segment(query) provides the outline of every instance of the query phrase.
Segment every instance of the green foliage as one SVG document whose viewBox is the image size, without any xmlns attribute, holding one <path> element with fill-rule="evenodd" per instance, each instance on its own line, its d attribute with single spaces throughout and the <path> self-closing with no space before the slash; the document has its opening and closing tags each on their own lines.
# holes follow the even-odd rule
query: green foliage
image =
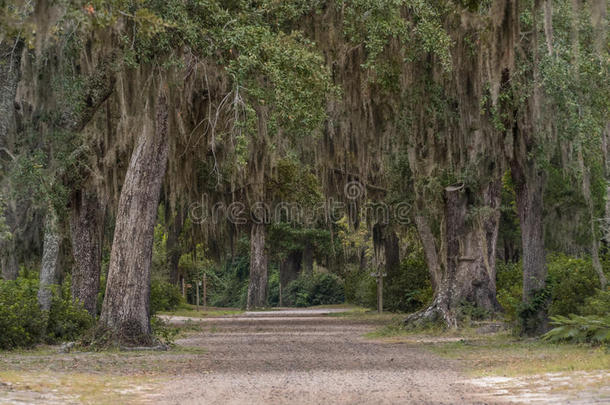
<svg viewBox="0 0 610 405">
<path fill-rule="evenodd" d="M 215 276 L 210 288 L 210 305 L 220 307 L 237 307 L 242 308 L 246 306 L 249 270 L 249 256 L 245 254 L 240 254 L 225 262 L 224 266 L 215 270 Z"/>
<path fill-rule="evenodd" d="M 377 304 L 377 289 L 376 280 L 370 275 L 370 271 L 364 270 L 357 269 L 350 271 L 348 271 L 345 277 L 345 289 L 346 301 L 353 304 L 369 308 L 376 308 Z"/>
<path fill-rule="evenodd" d="M 19 347 L 26 347 L 31 346 L 42 341 L 44 337 L 45 322 L 42 312 L 38 306 L 37 297 L 38 284 L 37 280 L 22 278 L 21 277 L 14 281 L 8 281 L 0 280 L 0 331 L 0 349 L 11 349 Z"/>
<path fill-rule="evenodd" d="M 583 304 L 582 304 L 577 312 L 578 314 L 586 316 L 592 315 L 599 316 L 606 316 L 610 311 L 610 290 L 603 291 L 598 289 L 595 294 L 586 298 L 585 299 Z"/>
<path fill-rule="evenodd" d="M 80 303 L 75 303 L 71 294 L 71 278 L 68 276 L 62 285 L 57 288 L 54 292 L 48 317 L 47 330 L 47 340 L 51 342 L 66 341 L 72 341 L 77 339 L 87 330 L 93 325 L 93 319 Z"/>
<path fill-rule="evenodd" d="M 70 293 L 70 278 L 68 277 L 62 285 L 55 287 L 50 311 L 46 313 L 40 310 L 37 299 L 38 285 L 38 279 L 21 276 L 16 281 L 6 281 L 0 280 L 0 331 L 0 349 L 11 349 L 19 347 L 29 347 L 42 342 L 52 343 L 69 340 L 75 340 L 93 325 L 93 319 L 81 305 L 73 302 Z"/>
<path fill-rule="evenodd" d="M 549 284 L 551 287 L 552 300 L 549 307 L 549 315 L 553 316 L 560 315 L 566 316 L 577 311 L 584 303 L 585 299 L 593 294 L 599 286 L 599 280 L 592 266 L 590 259 L 573 258 L 562 254 L 552 255 L 548 263 Z"/>
<path fill-rule="evenodd" d="M 422 308 L 431 302 L 433 295 L 433 291 L 430 280 L 429 272 L 422 251 L 412 251 L 401 263 L 398 274 L 389 274 L 384 280 L 384 309 L 394 312 L 414 312 Z"/>
<path fill-rule="evenodd" d="M 496 267 L 497 275 L 497 299 L 504 310 L 507 320 L 513 322 L 517 321 L 518 312 L 522 299 L 522 279 L 523 275 L 522 270 L 521 263 L 498 263 Z"/>
<path fill-rule="evenodd" d="M 380 56 L 389 43 L 391 39 L 397 40 L 406 50 L 415 49 L 420 52 L 427 52 L 437 56 L 445 70 L 451 70 L 451 58 L 450 54 L 451 40 L 443 26 L 441 17 L 446 15 L 448 10 L 446 1 L 432 2 L 420 0 L 411 1 L 403 0 L 342 0 L 336 5 L 344 10 L 344 32 L 348 39 L 355 43 L 363 43 L 367 54 L 367 60 L 362 67 L 375 70 L 384 65 Z M 410 19 L 402 17 L 405 11 L 409 13 Z"/>
<path fill-rule="evenodd" d="M 546 306 L 550 316 L 567 316 L 571 314 L 590 315 L 603 315 L 608 312 L 609 293 L 598 290 L 599 286 L 599 280 L 589 257 L 579 258 L 572 257 L 562 254 L 548 255 L 547 262 L 548 274 L 547 287 L 536 296 L 529 304 L 522 303 L 522 290 L 523 276 L 521 263 L 497 264 L 497 297 L 504 310 L 509 321 L 525 320 L 534 315 L 541 306 Z"/>
<path fill-rule="evenodd" d="M 339 304 L 345 302 L 345 290 L 343 282 L 335 275 L 327 273 L 315 273 L 311 275 L 302 274 L 295 280 L 288 284 L 283 295 L 283 301 L 286 305 L 300 307 L 305 307 L 315 305 L 324 305 Z"/>
<path fill-rule="evenodd" d="M 587 343 L 596 344 L 610 344 L 610 315 L 600 316 L 593 315 L 587 316 L 583 316 L 572 314 L 567 317 L 559 315 L 551 318 L 551 324 L 555 327 L 544 335 L 542 339 L 552 342 Z"/>
<path fill-rule="evenodd" d="M 331 255 L 336 248 L 337 241 L 332 239 L 329 231 L 325 229 L 309 228 L 291 225 L 285 222 L 280 222 L 269 225 L 269 244 L 272 248 L 272 252 L 275 256 L 284 257 L 290 253 L 296 251 L 303 251 L 307 246 L 313 250 L 314 256 L 321 257 Z"/>
<path fill-rule="evenodd" d="M 159 341 L 163 345 L 172 347 L 175 346 L 175 339 L 179 333 L 179 329 L 171 326 L 168 322 L 161 318 L 157 316 L 151 316 L 151 326 L 153 335 L 155 339 Z"/>
<path fill-rule="evenodd" d="M 171 311 L 176 309 L 184 301 L 180 289 L 176 286 L 169 283 L 156 280 L 153 280 L 151 284 L 150 303 L 150 310 L 152 315 L 160 311 Z"/>
</svg>

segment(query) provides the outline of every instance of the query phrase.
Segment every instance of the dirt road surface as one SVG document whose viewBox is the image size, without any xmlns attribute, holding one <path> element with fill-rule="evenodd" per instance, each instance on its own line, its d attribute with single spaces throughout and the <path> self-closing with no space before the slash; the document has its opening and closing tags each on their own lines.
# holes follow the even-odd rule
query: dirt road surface
<svg viewBox="0 0 610 405">
<path fill-rule="evenodd" d="M 416 345 L 400 343 L 385 343 L 363 338 L 364 334 L 375 329 L 376 325 L 361 319 L 328 315 L 329 310 L 310 309 L 249 313 L 236 317 L 200 319 L 203 331 L 176 342 L 180 345 L 207 348 L 209 354 L 202 357 L 196 372 L 179 375 L 165 384 L 151 400 L 169 404 L 424 404 L 449 404 L 492 403 L 482 399 L 481 389 L 466 383 L 457 363 L 436 356 Z M 186 322 L 186 318 L 172 317 L 170 322 L 177 323 Z"/>
</svg>

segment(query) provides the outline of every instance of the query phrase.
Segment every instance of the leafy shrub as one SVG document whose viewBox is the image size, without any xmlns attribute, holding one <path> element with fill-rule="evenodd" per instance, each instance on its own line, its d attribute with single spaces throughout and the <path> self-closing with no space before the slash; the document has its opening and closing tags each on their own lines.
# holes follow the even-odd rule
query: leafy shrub
<svg viewBox="0 0 610 405">
<path fill-rule="evenodd" d="M 593 344 L 610 344 L 610 315 L 602 316 L 591 315 L 589 316 L 582 316 L 573 314 L 568 317 L 560 316 L 551 317 L 551 323 L 555 328 L 543 335 L 543 339 L 552 342 L 590 343 Z"/>
<path fill-rule="evenodd" d="M 151 314 L 161 311 L 168 311 L 175 310 L 184 301 L 180 289 L 176 286 L 169 283 L 156 280 L 152 280 L 151 287 L 150 302 Z"/>
<path fill-rule="evenodd" d="M 161 318 L 157 316 L 151 316 L 151 327 L 153 335 L 161 344 L 168 346 L 174 346 L 176 337 L 179 333 L 179 329 L 171 326 L 168 322 Z"/>
<path fill-rule="evenodd" d="M 345 292 L 343 283 L 335 274 L 321 273 L 310 274 L 301 274 L 298 278 L 287 285 L 283 300 L 287 305 L 301 307 L 316 305 L 326 305 L 343 303 L 345 300 Z"/>
<path fill-rule="evenodd" d="M 232 261 L 227 261 L 224 268 L 217 268 L 214 276 L 209 279 L 214 282 L 209 286 L 209 299 L 210 305 L 220 307 L 237 307 L 244 308 L 246 305 L 247 292 L 249 277 L 249 258 L 246 254 L 235 256 Z"/>
<path fill-rule="evenodd" d="M 39 342 L 44 338 L 45 322 L 43 314 L 38 305 L 37 298 L 38 284 L 36 279 L 19 278 L 14 281 L 8 281 L 0 280 L 0 349 L 10 349 L 31 346 Z"/>
<path fill-rule="evenodd" d="M 376 280 L 367 271 L 356 270 L 347 273 L 345 280 L 345 293 L 347 302 L 369 308 L 375 308 L 377 305 L 377 289 Z"/>
<path fill-rule="evenodd" d="M 516 321 L 522 300 L 522 279 L 523 275 L 521 263 L 499 263 L 497 266 L 497 299 L 504 310 L 507 320 L 512 321 Z"/>
<path fill-rule="evenodd" d="M 554 316 L 561 315 L 565 316 L 576 312 L 584 303 L 586 298 L 595 294 L 597 288 L 599 288 L 599 279 L 593 267 L 590 259 L 578 258 L 571 257 L 561 254 L 552 256 L 548 262 L 548 267 L 549 283 L 551 287 L 551 302 L 549 308 L 549 315 Z"/>
<path fill-rule="evenodd" d="M 46 313 L 40 309 L 37 299 L 38 285 L 38 279 L 20 276 L 16 281 L 0 281 L 0 349 L 11 349 L 19 347 L 28 347 L 42 342 L 53 343 L 61 341 L 76 339 L 93 324 L 93 319 L 81 305 L 73 302 L 70 293 L 70 277 L 66 279 L 62 286 L 57 286 L 54 290 L 50 311 Z"/>
<path fill-rule="evenodd" d="M 422 252 L 413 252 L 401 262 L 399 271 L 395 274 L 389 274 L 384 281 L 384 308 L 390 311 L 397 312 L 414 312 L 429 304 L 433 296 L 433 291 L 430 280 L 429 271 Z"/>
<path fill-rule="evenodd" d="M 548 300 L 548 311 L 550 316 L 566 316 L 573 313 L 586 314 L 583 310 L 588 299 L 594 295 L 599 287 L 599 281 L 589 258 L 576 258 L 561 254 L 549 255 L 547 262 L 548 274 L 547 287 L 541 297 Z M 507 264 L 498 264 L 497 269 L 497 293 L 498 299 L 505 311 L 509 320 L 515 320 L 519 317 L 519 313 L 526 313 L 528 309 L 522 306 L 522 298 L 523 273 L 521 263 L 511 263 Z"/>
<path fill-rule="evenodd" d="M 585 316 L 589 315 L 606 316 L 610 311 L 610 290 L 603 291 L 601 290 L 597 290 L 596 294 L 592 296 L 586 298 L 583 304 L 579 309 L 578 313 Z"/>
<path fill-rule="evenodd" d="M 49 313 L 47 328 L 47 341 L 52 342 L 71 340 L 75 340 L 81 336 L 83 332 L 90 328 L 93 324 L 93 319 L 80 303 L 76 303 L 72 300 L 71 291 L 71 281 L 69 277 L 64 281 L 63 286 L 58 286 L 54 292 Z"/>
</svg>

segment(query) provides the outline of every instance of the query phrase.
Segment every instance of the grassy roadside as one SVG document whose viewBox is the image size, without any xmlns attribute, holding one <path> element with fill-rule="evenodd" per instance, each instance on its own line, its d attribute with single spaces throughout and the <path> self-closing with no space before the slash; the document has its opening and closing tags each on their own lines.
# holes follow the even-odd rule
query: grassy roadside
<svg viewBox="0 0 610 405">
<path fill-rule="evenodd" d="M 161 311 L 157 313 L 157 315 L 176 316 L 199 318 L 229 316 L 242 314 L 244 311 L 238 308 L 229 308 L 207 307 L 204 311 L 202 306 L 199 306 L 199 310 L 195 305 L 188 304 L 184 304 L 177 309 L 173 311 Z"/>
<path fill-rule="evenodd" d="M 106 404 L 129 403 L 137 404 L 144 393 L 150 390 L 157 379 L 147 376 L 123 376 L 100 373 L 84 372 L 25 371 L 17 371 L 13 370 L 5 371 L 0 370 L 0 383 L 3 387 L 0 392 L 5 399 L 12 400 L 16 403 L 42 403 L 55 401 L 62 402 L 75 402 L 89 404 Z"/>
<path fill-rule="evenodd" d="M 585 346 L 569 344 L 551 344 L 535 340 L 520 340 L 505 334 L 500 334 L 477 340 L 464 340 L 427 345 L 427 349 L 443 357 L 461 360 L 466 364 L 471 374 L 475 376 L 506 376 L 510 377 L 526 375 L 553 373 L 610 370 L 610 353 L 607 348 Z"/>
<path fill-rule="evenodd" d="M 143 401 L 149 393 L 154 393 L 155 386 L 173 375 L 178 375 L 195 369 L 199 359 L 208 354 L 207 349 L 199 347 L 177 346 L 168 351 L 128 352 L 115 349 L 98 352 L 84 352 L 76 351 L 64 354 L 57 352 L 57 347 L 42 345 L 32 349 L 3 352 L 0 358 L 0 404 L 4 399 L 8 403 L 52 403 L 117 404 L 137 404 Z"/>
<path fill-rule="evenodd" d="M 610 371 L 610 348 L 570 344 L 553 344 L 534 339 L 522 339 L 506 331 L 488 334 L 482 334 L 478 328 L 467 328 L 456 330 L 446 330 L 439 327 L 413 331 L 408 331 L 402 328 L 399 321 L 393 321 L 366 335 L 367 338 L 389 343 L 419 344 L 425 349 L 445 358 L 460 360 L 468 373 L 474 377 L 493 376 L 504 376 L 511 377 L 537 374 L 571 372 Z"/>
</svg>

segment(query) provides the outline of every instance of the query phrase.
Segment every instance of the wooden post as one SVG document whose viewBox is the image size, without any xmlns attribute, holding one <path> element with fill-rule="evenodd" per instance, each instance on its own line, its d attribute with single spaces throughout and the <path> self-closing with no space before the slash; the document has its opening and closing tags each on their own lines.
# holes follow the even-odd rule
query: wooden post
<svg viewBox="0 0 610 405">
<path fill-rule="evenodd" d="M 383 309 L 383 275 L 381 274 L 380 273 L 377 279 L 377 283 L 378 307 L 378 313 L 382 315 Z"/>
<path fill-rule="evenodd" d="M 185 283 L 184 277 L 181 278 L 182 290 L 182 294 L 183 298 L 186 298 Z"/>
<path fill-rule="evenodd" d="M 198 280 L 196 280 L 196 310 L 199 311 L 199 285 L 200 281 Z"/>
<path fill-rule="evenodd" d="M 383 278 L 387 275 L 386 273 L 382 273 L 380 269 L 376 272 L 371 273 L 371 276 L 375 277 L 377 282 L 377 302 L 378 312 L 380 315 L 383 311 Z"/>
<path fill-rule="evenodd" d="M 203 276 L 203 306 L 204 312 L 207 308 L 207 280 L 206 273 L 204 273 Z"/>
</svg>

